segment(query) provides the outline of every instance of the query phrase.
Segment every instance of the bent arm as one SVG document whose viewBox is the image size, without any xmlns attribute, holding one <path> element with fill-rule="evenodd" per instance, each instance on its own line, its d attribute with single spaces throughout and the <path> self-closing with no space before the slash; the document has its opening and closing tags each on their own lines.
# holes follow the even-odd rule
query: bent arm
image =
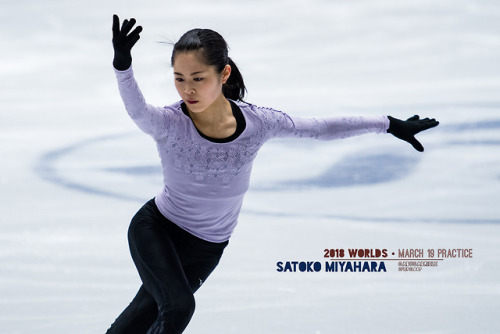
<svg viewBox="0 0 500 334">
<path fill-rule="evenodd" d="M 155 137 L 164 129 L 167 124 L 162 108 L 155 107 L 146 103 L 143 95 L 139 88 L 137 83 L 134 77 L 132 67 L 129 67 L 127 70 L 121 71 L 115 69 L 120 94 L 126 109 L 129 115 L 132 119 L 142 131 L 154 137 Z"/>
</svg>

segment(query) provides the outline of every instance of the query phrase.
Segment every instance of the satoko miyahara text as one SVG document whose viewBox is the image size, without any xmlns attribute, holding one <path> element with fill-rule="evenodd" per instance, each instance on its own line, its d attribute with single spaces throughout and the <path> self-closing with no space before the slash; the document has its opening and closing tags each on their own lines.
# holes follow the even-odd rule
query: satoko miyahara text
<svg viewBox="0 0 500 334">
<path fill-rule="evenodd" d="M 325 262 L 323 267 L 322 262 L 314 261 L 281 261 L 277 263 L 277 272 L 319 272 L 323 271 L 328 272 L 386 272 L 385 262 L 381 261 L 337 261 Z"/>
</svg>

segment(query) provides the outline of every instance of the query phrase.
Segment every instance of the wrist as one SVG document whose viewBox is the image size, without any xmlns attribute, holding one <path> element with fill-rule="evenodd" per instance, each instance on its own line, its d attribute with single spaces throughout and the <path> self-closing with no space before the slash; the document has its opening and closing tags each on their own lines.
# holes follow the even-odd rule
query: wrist
<svg viewBox="0 0 500 334">
<path fill-rule="evenodd" d="M 387 116 L 387 117 L 389 121 L 389 126 L 387 130 L 387 133 L 393 133 L 395 123 L 396 119 L 391 116 Z"/>
<path fill-rule="evenodd" d="M 126 70 L 131 67 L 132 59 L 131 55 L 124 55 L 120 53 L 115 53 L 113 61 L 113 65 L 116 70 L 122 71 Z"/>
</svg>

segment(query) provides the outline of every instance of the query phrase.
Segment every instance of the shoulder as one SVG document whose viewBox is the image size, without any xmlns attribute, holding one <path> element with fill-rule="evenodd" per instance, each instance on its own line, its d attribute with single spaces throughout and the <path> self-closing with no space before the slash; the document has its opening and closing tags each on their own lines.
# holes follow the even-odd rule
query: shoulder
<svg viewBox="0 0 500 334">
<path fill-rule="evenodd" d="M 234 101 L 242 110 L 244 109 L 249 111 L 258 112 L 281 112 L 278 110 L 270 107 L 260 106 L 248 102 L 242 101 Z"/>
<path fill-rule="evenodd" d="M 238 101 L 234 103 L 236 103 L 240 108 L 245 116 L 254 117 L 264 122 L 269 121 L 286 114 L 281 111 L 270 107 L 260 106 L 246 102 Z"/>
<path fill-rule="evenodd" d="M 181 100 L 165 106 L 159 109 L 168 117 L 172 118 L 183 119 L 187 118 L 182 109 L 182 100 Z"/>
<path fill-rule="evenodd" d="M 294 127 L 294 121 L 285 113 L 279 110 L 269 107 L 258 106 L 247 102 L 237 102 L 247 120 L 247 123 L 251 123 L 257 132 L 262 132 L 262 136 L 268 138 L 274 137 L 279 135 L 285 131 L 285 132 Z"/>
<path fill-rule="evenodd" d="M 163 108 L 165 111 L 176 112 L 182 112 L 181 103 L 182 105 L 182 100 L 178 101 L 177 101 L 169 105 L 164 106 Z"/>
<path fill-rule="evenodd" d="M 169 135 L 173 133 L 179 129 L 185 128 L 187 123 L 191 120 L 183 113 L 181 105 L 182 101 L 179 101 L 163 107 L 154 107 L 158 112 L 160 116 L 155 122 L 156 126 L 160 128 L 158 137 Z"/>
</svg>

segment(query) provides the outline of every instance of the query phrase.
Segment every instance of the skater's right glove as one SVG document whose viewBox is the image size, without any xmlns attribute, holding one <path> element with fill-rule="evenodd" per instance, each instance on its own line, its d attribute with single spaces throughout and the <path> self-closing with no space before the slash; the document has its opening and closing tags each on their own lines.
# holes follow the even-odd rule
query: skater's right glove
<svg viewBox="0 0 500 334">
<path fill-rule="evenodd" d="M 114 55 L 113 64 L 114 68 L 121 71 L 126 70 L 131 66 L 132 59 L 131 54 L 131 49 L 139 39 L 142 28 L 141 26 L 137 26 L 132 32 L 130 32 L 137 21 L 133 18 L 129 20 L 124 20 L 120 30 L 119 18 L 116 14 L 113 17 L 113 24 L 112 29 L 113 33 L 113 37 L 112 41 L 114 50 Z"/>
<path fill-rule="evenodd" d="M 389 122 L 390 120 L 390 125 L 387 132 L 393 134 L 394 136 L 411 144 L 417 151 L 421 152 L 425 151 L 422 145 L 415 137 L 415 135 L 420 132 L 436 126 L 440 123 L 434 119 L 424 118 L 426 119 L 420 119 L 418 115 L 416 115 L 404 121 L 388 116 Z"/>
</svg>

